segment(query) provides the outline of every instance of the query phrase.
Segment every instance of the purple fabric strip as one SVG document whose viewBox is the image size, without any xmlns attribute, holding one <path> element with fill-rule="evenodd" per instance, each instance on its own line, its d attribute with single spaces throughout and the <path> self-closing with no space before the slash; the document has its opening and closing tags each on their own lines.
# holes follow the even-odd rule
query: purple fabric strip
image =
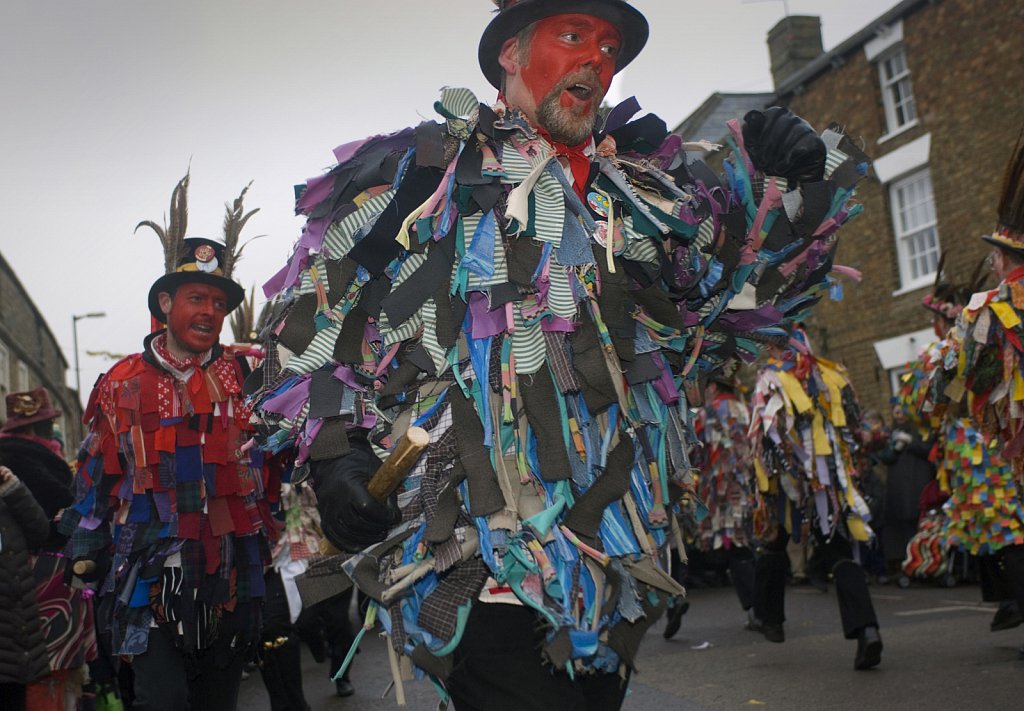
<svg viewBox="0 0 1024 711">
<path fill-rule="evenodd" d="M 153 491 L 153 498 L 160 521 L 165 523 L 171 521 L 171 511 L 170 492 L 164 491 Z"/>
<path fill-rule="evenodd" d="M 675 157 L 682 150 L 683 138 L 678 134 L 670 133 L 656 151 L 647 158 L 655 165 L 662 169 L 667 168 Z"/>
<path fill-rule="evenodd" d="M 299 415 L 304 404 L 309 400 L 311 383 L 311 376 L 305 375 L 295 385 L 284 392 L 264 402 L 261 407 L 263 410 L 280 415 L 286 418 L 293 419 Z"/>
<path fill-rule="evenodd" d="M 79 527 L 89 531 L 96 530 L 104 521 L 104 520 L 95 516 L 90 514 L 81 518 L 79 522 Z"/>
<path fill-rule="evenodd" d="M 505 309 L 501 307 L 490 311 L 487 294 L 476 291 L 469 294 L 469 310 L 471 318 L 470 333 L 473 339 L 480 339 L 490 337 L 506 331 L 508 326 Z"/>
<path fill-rule="evenodd" d="M 379 138 L 385 138 L 385 133 L 380 135 L 364 138 L 337 146 L 333 151 L 336 160 L 339 164 L 349 160 L 357 153 L 360 148 L 370 142 Z"/>
<path fill-rule="evenodd" d="M 331 173 L 327 173 L 307 180 L 306 187 L 302 194 L 296 203 L 296 211 L 306 213 L 308 209 L 320 203 L 329 196 L 333 188 L 335 176 Z"/>
<path fill-rule="evenodd" d="M 782 322 L 783 314 L 774 306 L 767 304 L 755 310 L 731 312 L 720 317 L 721 323 L 727 326 L 732 330 L 746 331 L 773 325 Z"/>
<path fill-rule="evenodd" d="M 631 119 L 642 108 L 635 96 L 631 96 L 618 104 L 609 112 L 605 121 L 604 130 L 608 132 L 618 129 Z"/>
<path fill-rule="evenodd" d="M 349 366 L 339 365 L 332 375 L 337 379 L 356 391 L 362 391 L 365 389 L 363 384 L 359 383 L 353 371 Z"/>
<path fill-rule="evenodd" d="M 677 403 L 679 399 L 678 390 L 672 377 L 663 359 L 655 353 L 647 354 L 659 369 L 660 377 L 653 382 L 653 387 L 661 399 L 666 404 L 671 405 Z"/>
</svg>

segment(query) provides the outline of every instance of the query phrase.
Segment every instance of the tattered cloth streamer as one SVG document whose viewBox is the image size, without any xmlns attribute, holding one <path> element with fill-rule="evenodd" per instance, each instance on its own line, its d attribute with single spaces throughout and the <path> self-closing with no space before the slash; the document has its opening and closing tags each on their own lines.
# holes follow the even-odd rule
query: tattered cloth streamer
<svg viewBox="0 0 1024 711">
<path fill-rule="evenodd" d="M 350 556 L 346 554 L 336 554 L 311 559 L 310 565 L 306 572 L 295 578 L 304 609 L 341 594 L 348 590 L 352 585 L 352 581 L 343 569 L 343 564 Z"/>
</svg>

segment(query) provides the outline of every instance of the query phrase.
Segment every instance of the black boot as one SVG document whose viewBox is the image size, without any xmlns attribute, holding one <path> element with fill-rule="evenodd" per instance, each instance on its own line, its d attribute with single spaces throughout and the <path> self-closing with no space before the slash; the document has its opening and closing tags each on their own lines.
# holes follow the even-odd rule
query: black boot
<svg viewBox="0 0 1024 711">
<path fill-rule="evenodd" d="M 880 664 L 883 645 L 877 627 L 869 626 L 861 629 L 858 635 L 858 645 L 855 660 L 855 670 L 867 670 Z"/>
<path fill-rule="evenodd" d="M 347 697 L 352 695 L 355 693 L 354 688 L 350 681 L 343 677 L 335 681 L 336 693 L 337 697 Z"/>
<path fill-rule="evenodd" d="M 785 640 L 785 636 L 784 629 L 782 624 L 773 625 L 763 624 L 761 627 L 761 631 L 766 640 L 773 643 L 783 643 Z"/>
<path fill-rule="evenodd" d="M 677 600 L 676 604 L 669 611 L 665 628 L 663 632 L 664 639 L 671 639 L 680 629 L 682 617 L 685 615 L 689 608 L 690 604 L 687 600 Z"/>
<path fill-rule="evenodd" d="M 1011 629 L 1020 626 L 1024 621 L 1016 601 L 1003 601 L 996 612 L 990 624 L 990 630 L 994 632 Z"/>
</svg>

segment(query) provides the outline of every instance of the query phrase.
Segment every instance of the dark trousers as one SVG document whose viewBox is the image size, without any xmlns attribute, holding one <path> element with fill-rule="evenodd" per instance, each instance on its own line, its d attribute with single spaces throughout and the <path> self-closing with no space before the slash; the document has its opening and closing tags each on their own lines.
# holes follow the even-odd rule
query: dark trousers
<svg viewBox="0 0 1024 711">
<path fill-rule="evenodd" d="M 749 548 L 733 546 L 728 550 L 728 565 L 730 578 L 743 609 L 747 610 L 754 606 L 756 579 L 756 565 L 753 553 Z"/>
<path fill-rule="evenodd" d="M 191 656 L 183 653 L 176 645 L 171 631 L 161 627 L 150 630 L 147 652 L 134 657 L 132 664 L 134 672 L 134 709 L 149 711 L 232 711 L 236 708 L 242 671 L 246 660 L 244 649 L 231 650 L 226 646 L 230 640 L 218 640 L 214 647 Z M 228 628 L 230 615 L 225 615 L 222 625 Z"/>
<path fill-rule="evenodd" d="M 456 711 L 615 711 L 621 707 L 628 683 L 616 673 L 580 674 L 573 681 L 564 671 L 552 669 L 542 661 L 540 650 L 543 639 L 543 630 L 536 612 L 521 606 L 478 602 L 472 608 L 462 641 L 455 650 L 453 670 L 446 683 Z"/>
<path fill-rule="evenodd" d="M 837 535 L 828 540 L 816 533 L 817 539 L 816 551 L 826 569 L 831 568 L 836 587 L 837 598 L 844 635 L 848 639 L 855 639 L 863 628 L 871 626 L 879 627 L 863 569 L 852 560 L 852 550 L 849 542 Z M 765 547 L 765 551 L 756 562 L 754 614 L 767 625 L 780 625 L 784 622 L 785 593 L 787 566 L 788 561 L 785 550 L 789 535 L 780 528 L 778 537 Z"/>
<path fill-rule="evenodd" d="M 983 596 L 988 601 L 1016 600 L 1020 609 L 1024 611 L 1024 545 L 1017 545 L 1002 548 L 996 556 L 984 556 L 980 558 Z"/>
<path fill-rule="evenodd" d="M 268 694 L 271 711 L 306 711 L 309 707 L 303 692 L 300 639 L 293 631 L 288 603 L 281 576 L 276 570 L 270 569 L 265 576 L 266 592 L 263 614 L 264 625 L 258 650 L 261 676 Z M 282 645 L 278 640 L 284 640 Z"/>
</svg>

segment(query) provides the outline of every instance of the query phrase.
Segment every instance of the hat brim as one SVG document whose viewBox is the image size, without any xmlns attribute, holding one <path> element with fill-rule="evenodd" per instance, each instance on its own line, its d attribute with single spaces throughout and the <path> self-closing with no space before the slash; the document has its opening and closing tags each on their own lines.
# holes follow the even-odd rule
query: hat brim
<svg viewBox="0 0 1024 711">
<path fill-rule="evenodd" d="M 523 1 L 496 15 L 484 30 L 478 49 L 478 58 L 481 69 L 490 84 L 501 91 L 502 86 L 503 70 L 499 62 L 499 55 L 506 41 L 534 22 L 551 16 L 563 14 L 583 14 L 599 17 L 608 21 L 618 29 L 622 36 L 622 45 L 616 59 L 616 73 L 620 71 L 639 55 L 649 36 L 649 26 L 645 17 L 635 8 L 621 0 L 570 0 L 562 2 L 545 2 L 541 0 L 521 0 Z"/>
<path fill-rule="evenodd" d="M 982 235 L 982 240 L 1007 252 L 1011 253 L 1024 261 L 1024 244 L 1017 242 L 998 234 Z"/>
<path fill-rule="evenodd" d="M 239 306 L 245 297 L 244 289 L 238 284 L 231 280 L 221 276 L 195 271 L 197 272 L 176 272 L 165 274 L 156 280 L 151 287 L 148 298 L 148 305 L 151 313 L 160 323 L 166 323 L 166 315 L 162 312 L 159 302 L 159 294 L 163 292 L 172 293 L 181 285 L 189 283 L 196 283 L 209 285 L 222 289 L 228 298 L 228 309 L 229 313 Z"/>
<path fill-rule="evenodd" d="M 62 416 L 62 411 L 53 408 L 39 411 L 32 416 L 22 417 L 15 415 L 8 418 L 0 429 L 0 432 L 6 432 L 40 422 L 49 420 L 53 420 Z"/>
</svg>

